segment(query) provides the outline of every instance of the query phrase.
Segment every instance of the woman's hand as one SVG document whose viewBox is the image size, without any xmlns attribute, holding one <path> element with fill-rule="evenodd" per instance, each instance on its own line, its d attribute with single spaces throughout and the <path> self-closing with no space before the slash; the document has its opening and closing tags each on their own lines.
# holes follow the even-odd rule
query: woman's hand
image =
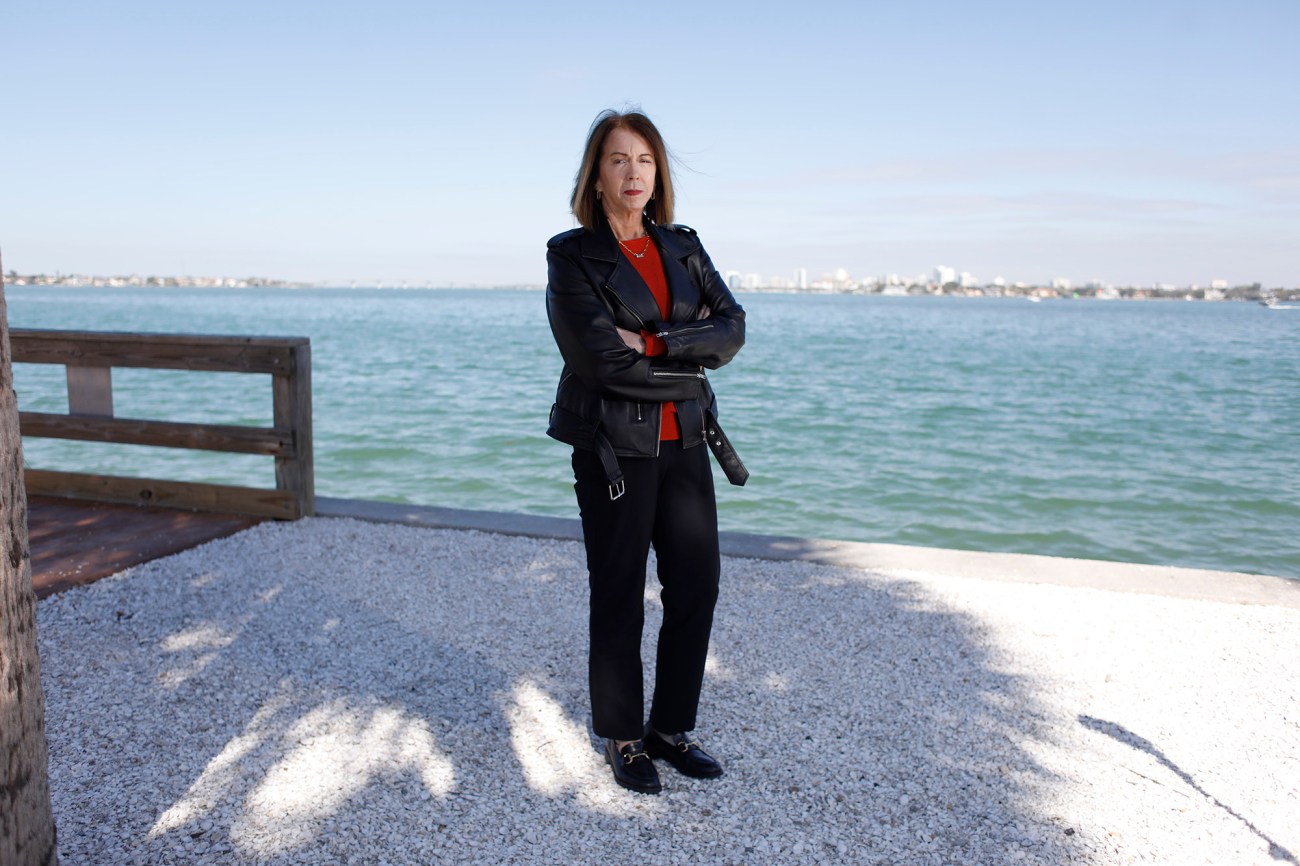
<svg viewBox="0 0 1300 866">
<path fill-rule="evenodd" d="M 619 336 L 627 346 L 643 356 L 646 352 L 646 343 L 644 338 L 638 333 L 627 330 L 620 327 L 616 327 Z"/>
</svg>

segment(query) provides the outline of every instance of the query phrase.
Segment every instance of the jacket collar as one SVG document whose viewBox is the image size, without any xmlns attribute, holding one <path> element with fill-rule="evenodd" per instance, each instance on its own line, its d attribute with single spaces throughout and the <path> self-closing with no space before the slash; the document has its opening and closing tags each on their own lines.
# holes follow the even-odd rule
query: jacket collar
<svg viewBox="0 0 1300 866">
<path fill-rule="evenodd" d="M 647 232 L 652 234 L 663 251 L 668 255 L 678 260 L 682 261 L 699 248 L 699 243 L 694 234 L 675 230 L 672 226 L 662 227 L 646 221 Z"/>
<path fill-rule="evenodd" d="M 602 217 L 595 228 L 583 232 L 581 238 L 581 252 L 584 257 L 610 262 L 617 262 L 619 257 L 617 241 L 607 220 Z"/>
<path fill-rule="evenodd" d="M 661 227 L 647 219 L 644 224 L 647 232 L 665 255 L 681 261 L 697 250 L 699 246 L 698 240 L 691 234 L 671 230 L 671 227 Z M 617 262 L 620 257 L 617 241 L 607 220 L 602 218 L 596 228 L 582 232 L 581 252 L 584 257 L 610 262 Z"/>
</svg>

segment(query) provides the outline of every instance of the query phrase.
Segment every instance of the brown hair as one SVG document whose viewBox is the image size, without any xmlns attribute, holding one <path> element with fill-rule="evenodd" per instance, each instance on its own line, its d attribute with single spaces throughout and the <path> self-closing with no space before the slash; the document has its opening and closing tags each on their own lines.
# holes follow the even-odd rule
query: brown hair
<svg viewBox="0 0 1300 866">
<path fill-rule="evenodd" d="M 590 128 L 581 162 L 575 177 L 575 183 L 570 203 L 573 214 L 584 228 L 594 229 L 605 213 L 596 193 L 596 183 L 599 177 L 599 165 L 606 139 L 616 129 L 626 129 L 643 138 L 650 147 L 655 160 L 656 178 L 651 200 L 647 204 L 646 212 L 654 223 L 664 225 L 672 223 L 674 214 L 674 196 L 668 151 L 661 135 L 651 120 L 639 110 L 620 112 L 611 109 L 600 112 Z"/>
</svg>

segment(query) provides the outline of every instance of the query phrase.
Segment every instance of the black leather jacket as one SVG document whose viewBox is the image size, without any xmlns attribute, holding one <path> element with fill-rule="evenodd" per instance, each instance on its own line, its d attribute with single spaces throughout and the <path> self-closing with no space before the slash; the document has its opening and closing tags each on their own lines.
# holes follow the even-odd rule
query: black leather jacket
<svg viewBox="0 0 1300 866">
<path fill-rule="evenodd" d="M 657 226 L 647 221 L 646 230 L 660 251 L 671 301 L 670 319 L 664 322 L 650 289 L 620 251 L 611 229 L 604 222 L 597 231 L 580 228 L 557 235 L 548 242 L 547 312 L 552 331 L 564 361 L 547 435 L 580 448 L 636 458 L 658 455 L 662 402 L 675 402 L 684 448 L 704 442 L 705 410 L 716 413 L 716 400 L 702 368 L 715 369 L 729 362 L 745 342 L 745 313 L 721 278 L 692 229 L 679 225 Z M 647 357 L 626 346 L 616 331 L 616 326 L 635 332 L 643 330 L 662 337 L 667 348 L 665 356 Z M 698 319 L 703 305 L 711 311 L 706 319 Z M 605 463 L 612 480 L 617 470 Z"/>
</svg>

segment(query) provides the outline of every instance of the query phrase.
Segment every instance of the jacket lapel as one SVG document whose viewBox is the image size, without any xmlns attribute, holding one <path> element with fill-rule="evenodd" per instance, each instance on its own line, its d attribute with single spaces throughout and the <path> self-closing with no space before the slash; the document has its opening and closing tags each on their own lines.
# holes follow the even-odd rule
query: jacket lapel
<svg viewBox="0 0 1300 866">
<path fill-rule="evenodd" d="M 700 290 L 691 279 L 685 261 L 699 245 L 685 243 L 678 233 L 661 229 L 658 225 L 648 224 L 647 228 L 659 246 L 672 306 L 671 322 L 682 323 L 692 321 L 698 313 L 700 301 Z"/>
<path fill-rule="evenodd" d="M 663 320 L 652 292 L 636 270 L 619 251 L 617 242 L 607 222 L 603 222 L 597 230 L 584 233 L 582 251 L 584 257 L 611 263 L 612 269 L 604 287 L 616 295 L 619 302 L 648 326 Z M 690 278 L 685 261 L 699 245 L 687 243 L 686 238 L 648 222 L 645 227 L 659 249 L 671 300 L 671 322 L 691 321 L 697 314 L 700 302 L 700 291 Z"/>
<path fill-rule="evenodd" d="M 628 310 L 648 328 L 663 320 L 658 306 L 649 288 L 636 270 L 619 251 L 617 242 L 607 222 L 603 221 L 595 231 L 586 232 L 583 237 L 582 253 L 585 257 L 609 263 L 612 269 L 601 288 L 615 295 L 615 303 Z"/>
</svg>

